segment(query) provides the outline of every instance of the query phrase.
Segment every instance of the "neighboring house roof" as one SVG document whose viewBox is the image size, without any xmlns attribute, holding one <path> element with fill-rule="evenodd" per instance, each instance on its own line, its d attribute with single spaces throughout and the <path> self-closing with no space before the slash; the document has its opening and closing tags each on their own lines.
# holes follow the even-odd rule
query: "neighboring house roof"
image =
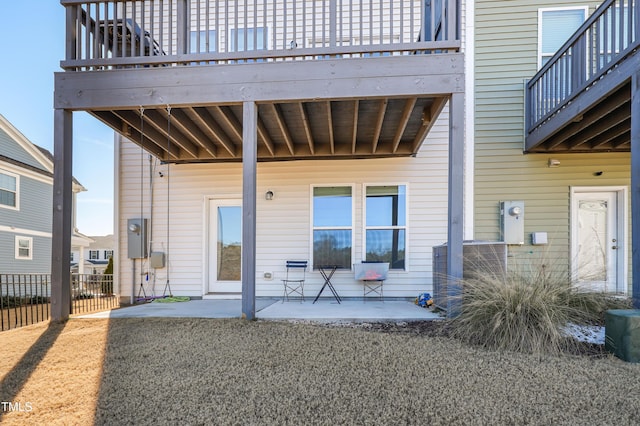
<svg viewBox="0 0 640 426">
<path fill-rule="evenodd" d="M 105 236 L 89 236 L 88 238 L 92 239 L 93 243 L 90 244 L 89 249 L 113 249 L 114 245 L 114 234 L 110 234 Z"/>
<path fill-rule="evenodd" d="M 53 178 L 54 166 L 54 158 L 50 151 L 34 144 L 27 138 L 0 113 L 0 129 L 6 133 L 9 137 L 23 148 L 41 167 L 23 162 L 7 156 L 0 154 L 0 160 L 18 167 L 35 172 L 48 177 Z M 78 192 L 87 191 L 78 180 L 73 177 L 73 191 Z"/>
</svg>

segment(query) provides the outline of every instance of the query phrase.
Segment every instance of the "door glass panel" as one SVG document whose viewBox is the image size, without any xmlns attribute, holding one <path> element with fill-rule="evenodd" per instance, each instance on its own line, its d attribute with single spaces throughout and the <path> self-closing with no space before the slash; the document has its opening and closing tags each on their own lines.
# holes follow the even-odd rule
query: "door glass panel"
<svg viewBox="0 0 640 426">
<path fill-rule="evenodd" d="M 607 278 L 607 224 L 608 202 L 605 200 L 580 200 L 578 204 L 578 250 L 577 254 L 578 270 L 578 280 L 582 282 L 605 282 Z"/>
<path fill-rule="evenodd" d="M 218 206 L 217 211 L 217 281 L 239 281 L 241 278 L 241 207 L 237 206 Z"/>
</svg>

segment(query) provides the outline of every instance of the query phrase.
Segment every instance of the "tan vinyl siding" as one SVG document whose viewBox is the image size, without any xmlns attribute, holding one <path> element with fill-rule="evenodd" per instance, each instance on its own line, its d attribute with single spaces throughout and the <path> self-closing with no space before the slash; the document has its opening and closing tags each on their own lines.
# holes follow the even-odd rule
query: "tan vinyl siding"
<svg viewBox="0 0 640 426">
<path fill-rule="evenodd" d="M 524 247 L 510 246 L 510 253 L 513 260 L 545 255 L 553 259 L 557 268 L 568 271 L 570 260 L 570 188 L 574 186 L 628 186 L 630 182 L 629 154 L 575 154 L 569 155 L 523 154 L 524 134 L 524 82 L 537 72 L 538 38 L 538 9 L 567 6 L 589 6 L 590 14 L 599 3 L 591 1 L 543 1 L 533 2 L 521 1 L 476 1 L 475 150 L 475 239 L 494 240 L 499 239 L 499 201 L 504 200 L 525 200 L 525 243 Z M 530 233 L 539 231 L 547 231 L 551 243 L 547 246 L 530 246 Z M 546 167 L 549 157 L 560 159 L 561 165 L 557 168 Z M 603 171 L 602 176 L 594 176 L 595 171 Z"/>
<path fill-rule="evenodd" d="M 257 222 L 256 289 L 257 296 L 281 297 L 285 261 L 289 259 L 311 259 L 311 189 L 313 185 L 354 185 L 354 263 L 363 259 L 363 191 L 366 184 L 407 184 L 407 252 L 406 271 L 391 271 L 384 287 L 385 297 L 414 297 L 422 291 L 431 291 L 432 263 L 431 247 L 447 241 L 447 217 L 448 113 L 446 108 L 416 157 L 361 160 L 319 160 L 258 163 L 257 194 Z M 167 182 L 170 181 L 169 201 L 170 223 L 168 264 L 173 294 L 199 297 L 208 291 L 203 287 L 208 273 L 206 243 L 208 217 L 206 210 L 209 198 L 240 197 L 242 189 L 242 169 L 240 163 L 179 165 L 158 165 L 154 175 L 152 241 L 152 251 L 166 251 L 167 231 Z M 132 261 L 127 258 L 126 224 L 128 218 L 149 217 L 149 156 L 129 142 L 123 142 L 120 152 L 120 210 L 119 214 L 120 244 L 118 248 L 121 293 L 125 298 L 131 295 Z M 352 271 L 337 271 L 333 281 L 342 297 L 362 297 L 362 285 L 354 280 Z M 308 274 L 305 295 L 314 297 L 323 283 L 317 270 Z M 166 279 L 166 268 L 155 271 L 156 292 L 162 294 Z M 136 294 L 141 279 L 146 280 L 146 265 L 141 269 L 140 260 L 136 260 L 137 281 L 134 285 Z M 266 201 L 264 195 L 268 189 L 274 192 L 274 200 Z M 273 272 L 273 280 L 264 280 L 263 272 Z M 141 180 L 141 169 L 146 177 Z"/>
</svg>

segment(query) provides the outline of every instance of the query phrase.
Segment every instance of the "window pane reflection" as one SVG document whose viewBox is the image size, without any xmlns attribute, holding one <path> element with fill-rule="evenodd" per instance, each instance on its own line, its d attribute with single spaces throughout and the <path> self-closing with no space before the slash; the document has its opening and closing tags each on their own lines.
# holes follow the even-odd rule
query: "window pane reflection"
<svg viewBox="0 0 640 426">
<path fill-rule="evenodd" d="M 336 265 L 341 268 L 351 269 L 351 258 L 352 234 L 351 230 L 315 230 L 313 235 L 314 241 L 314 268 L 326 265 Z"/>
<path fill-rule="evenodd" d="M 391 269 L 404 269 L 405 265 L 405 229 L 393 229 L 391 230 L 366 230 L 366 261 L 373 261 L 388 262 Z"/>
</svg>

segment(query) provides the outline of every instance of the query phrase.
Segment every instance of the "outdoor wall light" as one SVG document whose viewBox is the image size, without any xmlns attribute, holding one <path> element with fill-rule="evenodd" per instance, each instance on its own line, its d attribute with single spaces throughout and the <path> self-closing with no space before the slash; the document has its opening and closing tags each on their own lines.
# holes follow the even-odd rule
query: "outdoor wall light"
<svg viewBox="0 0 640 426">
<path fill-rule="evenodd" d="M 559 167 L 560 165 L 560 160 L 552 158 L 551 157 L 548 161 L 548 167 L 552 168 L 555 167 Z"/>
<path fill-rule="evenodd" d="M 270 190 L 268 190 L 265 194 L 265 199 L 269 201 L 273 199 L 274 195 L 274 192 Z"/>
</svg>

